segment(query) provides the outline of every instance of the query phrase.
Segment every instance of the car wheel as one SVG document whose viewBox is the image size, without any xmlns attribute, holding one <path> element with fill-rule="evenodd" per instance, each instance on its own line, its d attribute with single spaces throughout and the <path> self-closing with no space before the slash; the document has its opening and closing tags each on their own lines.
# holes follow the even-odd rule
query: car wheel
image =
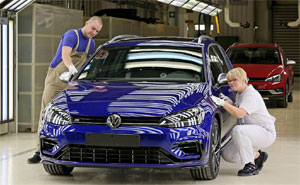
<svg viewBox="0 0 300 185">
<path fill-rule="evenodd" d="M 43 163 L 43 166 L 46 172 L 52 175 L 68 175 L 73 171 L 74 167 L 68 167 L 63 165 L 55 164 Z"/>
<path fill-rule="evenodd" d="M 285 92 L 284 97 L 283 99 L 278 101 L 277 104 L 278 102 L 278 107 L 285 108 L 288 106 L 288 94 L 287 96 L 288 92 L 288 86 L 286 82 Z"/>
<path fill-rule="evenodd" d="M 293 102 L 293 92 L 291 92 L 288 97 L 288 102 Z"/>
<path fill-rule="evenodd" d="M 191 169 L 190 172 L 194 180 L 211 180 L 216 178 L 218 174 L 220 165 L 220 146 L 221 142 L 220 137 L 219 126 L 218 122 L 216 118 L 213 119 L 213 120 L 210 138 L 210 139 L 209 160 L 207 166 L 207 167 L 196 169 Z"/>
</svg>

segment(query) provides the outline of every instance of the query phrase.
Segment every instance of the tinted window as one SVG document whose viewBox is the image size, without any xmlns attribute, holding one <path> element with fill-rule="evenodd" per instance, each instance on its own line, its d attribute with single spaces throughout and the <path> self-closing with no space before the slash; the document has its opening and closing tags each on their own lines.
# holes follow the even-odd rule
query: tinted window
<svg viewBox="0 0 300 185">
<path fill-rule="evenodd" d="M 176 81 L 199 82 L 204 82 L 202 52 L 201 48 L 187 48 L 169 47 L 153 46 L 151 47 L 117 47 L 105 48 L 99 51 L 84 69 L 80 75 L 78 80 L 115 80 L 138 81 Z"/>
<path fill-rule="evenodd" d="M 209 50 L 210 66 L 213 78 L 214 83 L 218 82 L 217 81 L 217 79 L 220 73 L 224 72 L 223 69 L 221 61 L 219 60 L 219 56 L 218 56 L 212 46 L 211 48 L 210 46 Z"/>
<path fill-rule="evenodd" d="M 219 62 L 220 62 L 223 69 L 223 72 L 226 73 L 229 71 L 228 68 L 227 63 L 225 59 L 223 54 L 222 53 L 222 52 L 218 46 L 216 44 L 214 47 L 213 45 L 214 52 L 215 50 L 217 57 L 218 55 Z"/>
<path fill-rule="evenodd" d="M 281 64 L 279 54 L 277 49 L 267 48 L 231 48 L 228 53 L 228 55 L 230 59 L 233 64 Z"/>
</svg>

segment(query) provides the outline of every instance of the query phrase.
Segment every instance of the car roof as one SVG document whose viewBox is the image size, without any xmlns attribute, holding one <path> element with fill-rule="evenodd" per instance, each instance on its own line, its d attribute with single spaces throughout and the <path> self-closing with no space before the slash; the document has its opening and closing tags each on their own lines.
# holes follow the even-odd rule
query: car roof
<svg viewBox="0 0 300 185">
<path fill-rule="evenodd" d="M 203 47 L 203 45 L 208 42 L 206 41 L 201 41 L 201 43 L 197 43 L 200 38 L 201 37 L 194 39 L 196 38 L 179 37 L 165 36 L 147 37 L 143 37 L 132 35 L 122 35 L 116 37 L 104 44 L 105 47 L 127 46 L 163 46 L 184 47 Z M 215 42 L 212 39 L 211 42 Z M 209 37 L 204 37 L 207 38 Z"/>
<path fill-rule="evenodd" d="M 280 46 L 276 44 L 267 44 L 263 43 L 249 44 L 241 44 L 238 43 L 234 44 L 228 48 L 279 48 Z"/>
</svg>

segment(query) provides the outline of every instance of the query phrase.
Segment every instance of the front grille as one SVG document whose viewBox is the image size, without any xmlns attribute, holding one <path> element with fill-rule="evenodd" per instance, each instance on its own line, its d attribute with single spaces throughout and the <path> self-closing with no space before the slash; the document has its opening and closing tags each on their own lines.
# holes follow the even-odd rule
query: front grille
<svg viewBox="0 0 300 185">
<path fill-rule="evenodd" d="M 80 162 L 103 163 L 113 163 L 136 164 L 173 164 L 174 162 L 168 155 L 166 152 L 159 148 L 155 147 L 144 147 L 134 148 L 126 147 L 122 148 L 118 147 L 104 147 L 92 146 L 74 145 L 70 145 L 63 149 L 63 153 L 56 158 L 59 160 L 69 161 L 76 162 Z"/>
<path fill-rule="evenodd" d="M 126 126 L 158 126 L 161 117 L 121 117 L 122 125 Z M 72 115 L 72 124 L 85 124 L 102 125 L 106 125 L 106 123 L 107 117 L 103 116 L 80 116 Z"/>
<path fill-rule="evenodd" d="M 249 78 L 249 82 L 265 82 L 266 78 Z"/>
<path fill-rule="evenodd" d="M 98 116 L 82 116 L 72 115 L 71 118 L 72 124 L 105 124 L 107 119 L 107 117 L 101 116 L 102 117 Z"/>
<path fill-rule="evenodd" d="M 259 91 L 259 93 L 263 96 L 273 95 L 268 91 Z"/>
</svg>

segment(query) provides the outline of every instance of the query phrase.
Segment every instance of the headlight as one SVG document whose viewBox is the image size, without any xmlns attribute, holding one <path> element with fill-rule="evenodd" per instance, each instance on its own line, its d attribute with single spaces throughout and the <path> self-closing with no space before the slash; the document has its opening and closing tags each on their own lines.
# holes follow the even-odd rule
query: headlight
<svg viewBox="0 0 300 185">
<path fill-rule="evenodd" d="M 57 107 L 57 105 L 50 103 L 49 103 L 45 109 L 43 116 L 43 119 L 47 122 L 58 125 L 66 125 L 70 124 L 71 120 L 71 116 L 67 113 L 61 109 Z"/>
<path fill-rule="evenodd" d="M 283 77 L 282 78 L 282 74 L 278 74 L 267 78 L 265 81 L 268 82 L 280 82 L 281 81 Z"/>
<path fill-rule="evenodd" d="M 159 126 L 167 127 L 171 128 L 175 128 L 192 126 L 199 125 L 203 122 L 205 114 L 205 110 L 199 107 L 195 107 L 193 108 L 192 108 L 182 111 L 166 116 L 160 121 Z"/>
</svg>

